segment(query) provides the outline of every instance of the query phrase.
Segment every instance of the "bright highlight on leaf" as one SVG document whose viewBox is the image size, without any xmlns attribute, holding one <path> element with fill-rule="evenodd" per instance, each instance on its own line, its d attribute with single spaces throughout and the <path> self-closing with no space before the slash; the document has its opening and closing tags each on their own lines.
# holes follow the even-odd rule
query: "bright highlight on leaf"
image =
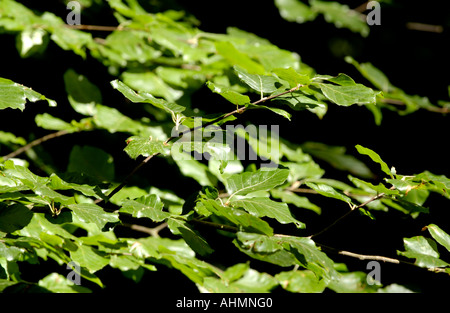
<svg viewBox="0 0 450 313">
<path fill-rule="evenodd" d="M 28 87 L 23 86 L 8 79 L 0 78 L 0 110 L 8 108 L 19 109 L 22 111 L 25 109 L 25 105 L 27 101 L 31 102 L 35 102 L 41 100 L 47 101 L 50 106 L 56 106 L 56 102 L 35 91 Z"/>
</svg>

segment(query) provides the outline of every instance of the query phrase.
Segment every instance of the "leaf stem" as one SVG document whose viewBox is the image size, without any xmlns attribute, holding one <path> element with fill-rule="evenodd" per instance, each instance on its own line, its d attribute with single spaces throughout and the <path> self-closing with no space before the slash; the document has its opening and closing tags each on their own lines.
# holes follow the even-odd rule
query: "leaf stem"
<svg viewBox="0 0 450 313">
<path fill-rule="evenodd" d="M 385 193 L 381 193 L 375 196 L 374 196 L 368 200 L 356 206 L 351 206 L 351 210 L 346 213 L 340 217 L 332 223 L 320 231 L 308 237 L 312 238 L 322 234 L 323 233 L 327 231 L 342 220 L 358 209 L 363 207 L 372 202 L 378 200 L 382 198 L 386 195 Z M 392 190 L 396 188 L 393 186 L 390 188 Z"/>
<path fill-rule="evenodd" d="M 52 139 L 71 133 L 66 130 L 61 130 L 44 136 L 35 140 L 20 148 L 2 157 L 3 160 L 5 161 L 11 158 L 13 158 L 30 149 L 51 139 Z"/>
<path fill-rule="evenodd" d="M 225 119 L 231 115 L 244 113 L 248 107 L 242 107 L 237 109 L 219 117 L 205 124 L 194 127 L 181 133 L 176 136 L 172 136 L 167 139 L 163 144 L 166 146 L 169 142 L 177 138 L 179 138 L 188 133 L 190 133 L 200 128 L 203 128 L 218 122 Z M 159 152 L 151 155 L 145 159 L 134 168 L 130 174 L 128 174 L 121 184 L 116 187 L 111 193 L 107 195 L 106 199 L 109 199 L 123 188 L 131 177 L 144 165 L 150 161 L 153 157 L 159 155 Z M 290 89 L 279 94 L 274 95 L 260 99 L 250 104 L 252 105 L 256 105 L 276 98 L 289 93 L 294 92 L 305 85 L 299 84 L 297 86 Z M 98 199 L 93 202 L 97 204 L 103 201 L 102 199 Z"/>
</svg>

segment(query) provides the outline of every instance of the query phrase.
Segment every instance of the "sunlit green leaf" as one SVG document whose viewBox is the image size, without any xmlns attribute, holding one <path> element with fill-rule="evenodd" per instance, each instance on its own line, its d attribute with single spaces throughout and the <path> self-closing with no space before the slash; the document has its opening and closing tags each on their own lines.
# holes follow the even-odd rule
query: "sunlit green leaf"
<svg viewBox="0 0 450 313">
<path fill-rule="evenodd" d="M 285 169 L 277 169 L 273 170 L 266 170 L 268 171 L 259 170 L 256 172 L 245 172 L 241 174 L 235 174 L 230 176 L 226 181 L 228 191 L 230 195 L 230 199 L 237 195 L 245 195 L 252 192 L 257 191 L 263 190 L 267 191 L 283 183 L 287 178 L 289 174 L 289 171 Z"/>
<path fill-rule="evenodd" d="M 79 219 L 81 221 L 85 223 L 93 223 L 97 225 L 100 230 L 108 223 L 114 223 L 119 221 L 118 214 L 116 213 L 109 213 L 104 211 L 102 207 L 99 206 L 92 203 L 80 203 L 78 204 L 72 204 L 68 206 L 72 211 Z"/>
<path fill-rule="evenodd" d="M 124 201 L 121 208 L 120 208 L 119 212 L 131 214 L 134 217 L 139 218 L 146 217 L 156 222 L 160 222 L 168 218 L 171 214 L 163 211 L 163 204 L 160 199 L 157 195 L 146 195 L 148 196 L 143 196 L 135 200 L 130 200 Z"/>
<path fill-rule="evenodd" d="M 253 198 L 245 198 L 237 200 L 233 200 L 230 204 L 235 207 L 242 207 L 248 212 L 256 216 L 261 217 L 265 216 L 276 219 L 279 222 L 283 224 L 289 223 L 293 223 L 299 228 L 304 228 L 305 226 L 303 223 L 295 219 L 292 215 L 286 203 L 278 202 L 272 200 L 268 198 L 258 197 Z"/>
<path fill-rule="evenodd" d="M 31 102 L 35 102 L 41 100 L 47 101 L 50 106 L 56 106 L 56 102 L 53 100 L 47 98 L 41 94 L 35 91 L 28 87 L 23 86 L 8 79 L 0 78 L 0 109 L 10 108 L 24 110 L 27 101 Z"/>
</svg>

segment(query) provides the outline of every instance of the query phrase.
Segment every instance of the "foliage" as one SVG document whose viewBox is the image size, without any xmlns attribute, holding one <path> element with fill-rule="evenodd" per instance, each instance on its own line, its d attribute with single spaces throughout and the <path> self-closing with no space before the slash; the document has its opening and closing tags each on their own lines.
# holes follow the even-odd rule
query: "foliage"
<svg viewBox="0 0 450 313">
<path fill-rule="evenodd" d="M 0 78 L 0 105 L 3 120 L 14 109 L 25 110 L 35 102 L 45 100 L 50 106 L 47 111 L 36 115 L 34 131 L 39 128 L 56 132 L 31 142 L 6 130 L 0 133 L 1 151 L 9 151 L 0 160 L 0 291 L 90 292 L 106 287 L 101 276 L 109 266 L 138 284 L 144 274 L 165 267 L 178 271 L 194 283 L 201 292 L 268 292 L 278 288 L 291 292 L 401 292 L 409 290 L 396 284 L 385 286 L 367 284 L 365 273 L 349 270 L 346 265 L 333 261 L 333 249 L 316 242 L 316 236 L 329 229 L 313 234 L 302 220 L 303 209 L 321 217 L 320 199 L 349 208 L 374 218 L 378 210 L 400 212 L 410 219 L 430 212 L 424 204 L 431 192 L 450 199 L 450 178 L 427 171 L 414 175 L 399 173 L 371 148 L 355 145 L 358 155 L 351 155 L 342 148 L 313 142 L 297 144 L 261 131 L 252 132 L 251 124 L 233 130 L 232 137 L 245 142 L 261 160 L 269 159 L 272 163 L 242 161 L 232 141 L 225 140 L 230 134 L 224 125 L 260 109 L 290 120 L 293 114 L 313 114 L 322 119 L 330 106 L 363 106 L 373 113 L 376 123 L 380 125 L 383 108 L 405 115 L 420 109 L 437 111 L 448 108 L 447 101 L 434 106 L 427 98 L 411 95 L 392 85 L 384 74 L 370 63 L 360 63 L 350 57 L 346 59 L 373 85 L 367 86 L 342 73 L 335 76 L 319 74 L 311 67 L 303 63 L 297 53 L 285 50 L 255 35 L 230 26 L 225 34 L 208 33 L 197 28 L 195 19 L 181 11 L 148 12 L 135 1 L 108 0 L 107 4 L 120 25 L 102 38 L 95 38 L 81 27 L 69 27 L 62 18 L 50 12 L 35 12 L 16 1 L 4 0 L 0 3 L 0 32 L 16 37 L 18 52 L 23 59 L 44 55 L 51 44 L 84 58 L 94 58 L 114 77 L 107 88 L 100 88 L 90 80 L 89 73 L 82 74 L 68 65 L 62 78 L 73 120 L 51 115 L 53 106 L 62 106 L 66 99 L 54 100 L 7 78 Z M 41 165 L 45 163 L 44 152 L 33 148 L 46 141 L 63 135 L 68 141 L 73 135 L 89 132 L 94 136 L 103 133 L 138 164 L 127 177 L 119 177 L 115 171 L 120 166 L 111 153 L 98 147 L 73 145 L 66 168 L 53 170 Z M 397 251 L 403 262 L 450 275 L 450 263 L 438 251 L 450 251 L 450 236 L 445 224 L 437 221 L 426 225 L 430 237 L 416 236 L 403 239 L 405 251 Z M 284 19 L 300 22 L 311 20 L 323 13 L 326 19 L 367 36 L 368 31 L 364 23 L 340 21 L 346 7 L 335 2 L 309 1 L 310 7 L 299 1 L 276 0 Z M 137 184 L 131 179 L 144 165 L 157 159 L 165 159 L 164 166 L 175 168 L 187 184 L 198 183 L 198 191 L 188 197 L 180 197 L 172 190 L 162 190 L 147 183 Z M 32 281 L 25 279 L 27 266 L 55 261 L 61 268 L 72 262 L 80 266 L 73 269 L 83 282 L 80 287 L 56 270 Z M 208 92 L 217 101 L 224 101 L 230 111 L 199 110 L 192 95 L 201 90 Z M 346 181 L 327 177 L 318 160 L 349 174 Z M 127 101 L 128 109 L 104 102 L 104 93 L 114 94 L 116 101 Z M 240 256 L 238 261 L 231 260 L 221 263 L 213 260 L 216 253 Z M 137 118 L 132 109 L 138 107 L 148 113 L 146 117 Z M 389 104 L 386 99 L 402 100 L 406 109 Z M 122 232 L 123 228 L 142 231 L 145 236 Z M 157 168 L 157 175 L 170 175 L 166 168 Z M 117 140 L 116 134 L 126 135 L 126 141 Z M 308 197 L 297 195 L 302 191 L 316 196 Z M 221 247 L 215 240 L 226 241 L 228 246 Z M 260 264 L 265 264 L 270 271 L 259 270 Z"/>
</svg>

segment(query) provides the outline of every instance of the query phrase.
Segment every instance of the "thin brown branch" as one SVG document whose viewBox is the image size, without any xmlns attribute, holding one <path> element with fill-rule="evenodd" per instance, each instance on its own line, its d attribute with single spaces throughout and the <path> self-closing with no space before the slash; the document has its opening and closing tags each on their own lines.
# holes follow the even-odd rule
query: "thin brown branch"
<svg viewBox="0 0 450 313">
<path fill-rule="evenodd" d="M 315 237 L 327 231 L 331 228 L 350 215 L 350 214 L 358 209 L 363 207 L 370 203 L 379 199 L 385 196 L 385 193 L 381 193 L 356 206 L 352 206 L 350 211 L 349 211 L 340 217 L 332 223 L 320 231 L 308 237 L 311 238 Z M 394 190 L 394 187 L 389 188 Z"/>
<path fill-rule="evenodd" d="M 324 250 L 328 252 L 346 256 L 363 260 L 370 260 L 379 261 L 387 263 L 398 264 L 404 264 L 413 266 L 418 267 L 415 263 L 383 256 L 375 255 L 370 255 L 360 254 L 348 251 L 341 250 L 320 244 L 316 242 L 316 245 L 320 247 Z M 433 267 L 435 268 L 425 268 L 429 271 L 437 273 L 447 273 L 446 268 Z"/>
<path fill-rule="evenodd" d="M 160 231 L 168 226 L 168 224 L 164 222 L 157 226 L 153 228 L 146 227 L 141 225 L 133 224 L 129 224 L 125 223 L 121 224 L 122 226 L 130 228 L 130 229 L 144 233 L 146 233 L 154 237 L 160 237 L 159 234 Z"/>
<path fill-rule="evenodd" d="M 164 143 L 164 145 L 168 145 L 168 143 L 174 139 L 179 138 L 186 134 L 213 124 L 225 119 L 230 116 L 236 114 L 240 114 L 246 111 L 247 107 L 242 107 L 235 110 L 217 118 L 203 125 L 197 126 L 186 131 L 182 132 L 176 136 L 172 136 L 167 139 Z M 109 199 L 118 192 L 126 185 L 128 181 L 140 168 L 151 160 L 155 156 L 159 155 L 161 153 L 154 153 L 145 159 L 135 167 L 131 173 L 125 178 L 123 182 L 114 189 L 106 198 Z M 257 105 L 264 102 L 271 100 L 286 94 L 291 93 L 297 90 L 304 85 L 298 84 L 297 86 L 279 94 L 266 97 L 260 99 L 250 104 L 253 105 Z M 98 199 L 93 202 L 97 204 L 103 201 L 102 199 Z"/>
<path fill-rule="evenodd" d="M 109 32 L 125 30 L 125 28 L 119 25 L 120 26 L 112 26 L 92 25 L 70 25 L 66 24 L 65 27 L 72 29 L 82 30 L 97 31 L 104 31 Z"/>
<path fill-rule="evenodd" d="M 66 130 L 62 130 L 54 133 L 49 134 L 37 139 L 18 149 L 14 151 L 9 154 L 2 157 L 3 160 L 5 161 L 11 158 L 13 158 L 30 149 L 51 139 L 59 137 L 70 133 Z"/>
<path fill-rule="evenodd" d="M 195 219 L 190 220 L 191 223 L 197 224 L 214 228 L 220 230 L 226 231 L 234 233 L 238 232 L 239 230 L 238 228 L 233 226 L 215 223 L 201 220 Z"/>
<path fill-rule="evenodd" d="M 428 107 L 421 107 L 424 109 L 431 112 L 446 114 L 450 113 L 450 108 L 446 107 L 440 107 L 430 106 Z M 387 98 L 383 98 L 382 100 L 381 98 L 381 102 L 390 104 L 399 105 L 406 105 L 402 100 L 396 99 Z"/>
<path fill-rule="evenodd" d="M 411 29 L 409 30 L 414 30 L 428 32 L 438 33 L 442 33 L 444 30 L 443 26 L 439 25 L 435 25 L 422 23 L 414 22 L 409 22 L 407 23 L 406 24 L 406 28 Z"/>
<path fill-rule="evenodd" d="M 127 176 L 122 182 L 121 184 L 117 186 L 114 190 L 109 193 L 107 197 L 108 200 L 118 192 L 127 184 L 129 180 L 141 167 L 147 163 L 155 156 L 159 155 L 160 154 L 159 152 L 151 155 L 146 158 L 135 167 Z M 97 204 L 103 201 L 103 199 L 98 199 L 93 202 Z"/>
</svg>

